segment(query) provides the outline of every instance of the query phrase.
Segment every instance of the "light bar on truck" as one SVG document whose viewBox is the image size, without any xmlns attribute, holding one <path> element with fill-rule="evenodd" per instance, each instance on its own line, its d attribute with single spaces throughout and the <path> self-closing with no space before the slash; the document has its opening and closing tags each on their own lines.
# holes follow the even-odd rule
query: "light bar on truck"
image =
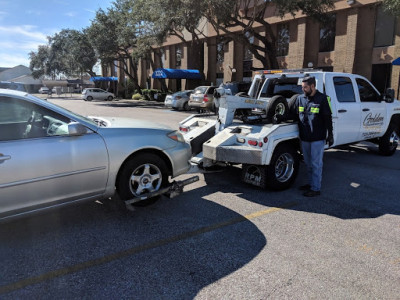
<svg viewBox="0 0 400 300">
<path fill-rule="evenodd" d="M 312 72 L 323 71 L 319 69 L 307 68 L 303 68 L 301 69 L 282 69 L 268 70 L 264 70 L 256 71 L 255 74 L 268 74 L 285 73 L 297 73 Z"/>
</svg>

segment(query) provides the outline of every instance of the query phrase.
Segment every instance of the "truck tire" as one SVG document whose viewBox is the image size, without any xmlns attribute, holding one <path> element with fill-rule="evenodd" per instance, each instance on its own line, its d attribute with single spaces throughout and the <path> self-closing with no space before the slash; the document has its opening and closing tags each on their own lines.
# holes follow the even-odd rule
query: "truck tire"
<svg viewBox="0 0 400 300">
<path fill-rule="evenodd" d="M 267 120 L 272 121 L 275 115 L 279 114 L 282 115 L 281 121 L 285 121 L 288 117 L 289 109 L 287 100 L 282 96 L 278 95 L 272 97 L 269 101 L 267 106 L 266 111 Z"/>
<path fill-rule="evenodd" d="M 296 94 L 294 95 L 290 98 L 290 99 L 288 103 L 289 110 L 289 114 L 294 115 L 298 112 L 295 111 L 295 106 L 297 99 L 299 95 L 300 94 Z"/>
<path fill-rule="evenodd" d="M 382 155 L 386 156 L 390 156 L 394 154 L 399 143 L 400 138 L 398 132 L 396 132 L 396 129 L 392 121 L 389 125 L 387 130 L 384 135 L 380 138 L 378 143 L 379 149 L 379 153 Z"/>
<path fill-rule="evenodd" d="M 279 144 L 276 148 L 272 157 L 270 163 L 266 168 L 266 187 L 275 190 L 283 190 L 289 188 L 294 182 L 297 176 L 299 168 L 299 155 L 295 146 L 288 144 Z"/>
<path fill-rule="evenodd" d="M 166 164 L 163 159 L 156 155 L 151 153 L 143 153 L 145 154 L 140 154 L 128 160 L 123 166 L 117 179 L 116 186 L 119 197 L 122 200 L 128 200 L 146 193 L 158 190 L 168 185 L 168 169 Z M 151 198 L 132 204 L 135 206 L 145 206 L 153 203 L 160 198 L 159 196 Z"/>
</svg>

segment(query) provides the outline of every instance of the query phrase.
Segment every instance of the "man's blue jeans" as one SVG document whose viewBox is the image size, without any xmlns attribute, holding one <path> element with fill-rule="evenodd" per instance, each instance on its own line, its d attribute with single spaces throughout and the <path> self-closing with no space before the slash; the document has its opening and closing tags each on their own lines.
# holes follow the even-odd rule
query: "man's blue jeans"
<svg viewBox="0 0 400 300">
<path fill-rule="evenodd" d="M 307 169 L 308 181 L 311 187 L 311 190 L 316 191 L 320 191 L 321 187 L 322 174 L 323 164 L 323 156 L 325 143 L 325 139 L 320 141 L 308 142 L 302 141 L 302 148 L 304 161 L 306 165 Z"/>
</svg>

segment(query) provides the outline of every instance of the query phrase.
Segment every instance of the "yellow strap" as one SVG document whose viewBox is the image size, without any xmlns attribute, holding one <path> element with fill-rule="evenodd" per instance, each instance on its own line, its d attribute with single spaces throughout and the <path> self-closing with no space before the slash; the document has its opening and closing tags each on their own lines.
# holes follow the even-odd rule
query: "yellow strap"
<svg viewBox="0 0 400 300">
<path fill-rule="evenodd" d="M 299 112 L 304 112 L 304 107 L 299 106 Z"/>
<path fill-rule="evenodd" d="M 331 100 L 331 99 L 328 95 L 327 97 L 328 103 L 332 114 Z"/>
</svg>

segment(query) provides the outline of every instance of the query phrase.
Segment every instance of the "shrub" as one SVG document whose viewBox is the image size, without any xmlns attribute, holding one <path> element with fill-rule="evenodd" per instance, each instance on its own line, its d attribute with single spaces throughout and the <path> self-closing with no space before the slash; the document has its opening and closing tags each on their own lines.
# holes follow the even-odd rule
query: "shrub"
<svg viewBox="0 0 400 300">
<path fill-rule="evenodd" d="M 141 94 L 137 93 L 135 94 L 133 94 L 132 97 L 133 100 L 138 100 L 142 99 L 143 96 Z"/>
</svg>

